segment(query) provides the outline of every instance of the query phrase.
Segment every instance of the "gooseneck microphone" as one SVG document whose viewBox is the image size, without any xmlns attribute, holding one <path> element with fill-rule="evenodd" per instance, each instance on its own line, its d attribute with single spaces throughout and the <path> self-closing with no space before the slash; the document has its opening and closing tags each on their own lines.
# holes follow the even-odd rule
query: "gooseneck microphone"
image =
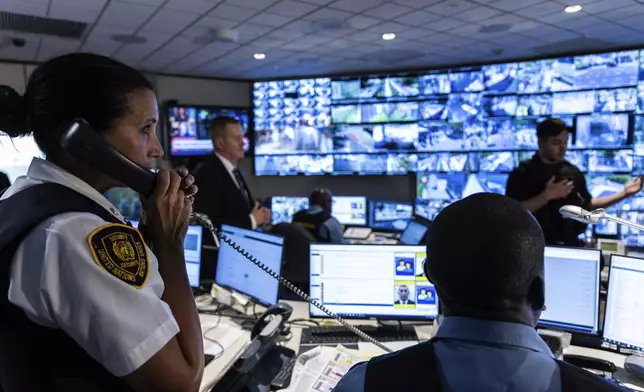
<svg viewBox="0 0 644 392">
<path fill-rule="evenodd" d="M 644 231 L 644 226 L 606 213 L 605 209 L 597 209 L 592 211 L 588 211 L 578 206 L 570 205 L 565 205 L 559 209 L 560 214 L 567 219 L 572 219 L 587 224 L 596 224 L 601 220 L 606 220 L 616 222 L 616 223 L 630 227 L 640 231 Z"/>
</svg>

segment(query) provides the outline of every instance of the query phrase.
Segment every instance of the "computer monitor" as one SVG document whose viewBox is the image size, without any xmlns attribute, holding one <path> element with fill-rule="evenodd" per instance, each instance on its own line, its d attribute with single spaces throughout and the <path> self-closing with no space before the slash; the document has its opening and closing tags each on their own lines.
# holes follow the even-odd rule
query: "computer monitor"
<svg viewBox="0 0 644 392">
<path fill-rule="evenodd" d="M 367 201 L 365 196 L 334 196 L 333 198 L 332 215 L 342 224 L 356 226 L 365 226 L 367 223 Z"/>
<path fill-rule="evenodd" d="M 423 274 L 423 264 L 426 258 L 425 246 L 385 245 L 310 244 L 310 288 L 311 298 L 342 317 L 358 318 L 405 319 L 434 319 L 438 313 L 438 299 L 434 287 Z M 310 316 L 315 317 L 327 317 L 325 313 L 310 304 Z"/>
<path fill-rule="evenodd" d="M 369 214 L 369 226 L 373 229 L 403 231 L 407 226 L 413 215 L 413 206 L 411 202 L 383 201 L 370 201 Z"/>
<path fill-rule="evenodd" d="M 203 228 L 198 225 L 190 225 L 184 240 L 184 256 L 188 278 L 191 287 L 196 288 L 200 286 L 201 253 L 203 238 Z M 135 220 L 129 221 L 134 227 L 138 227 L 139 222 Z"/>
<path fill-rule="evenodd" d="M 248 296 L 255 301 L 264 305 L 271 306 L 277 303 L 278 296 L 279 282 L 254 264 L 224 241 L 220 241 L 215 281 L 218 285 L 230 289 Z M 227 237 L 279 275 L 281 271 L 283 244 L 284 240 L 282 237 L 239 228 L 223 224 L 221 230 L 223 236 Z"/>
<path fill-rule="evenodd" d="M 603 333 L 603 337 L 605 341 L 633 350 L 644 351 L 644 315 L 641 310 L 644 297 L 644 259 L 615 255 L 611 255 L 611 261 Z"/>
<path fill-rule="evenodd" d="M 270 201 L 271 209 L 271 224 L 276 225 L 280 223 L 291 223 L 293 218 L 294 214 L 302 210 L 308 209 L 309 205 L 309 197 L 273 196 Z"/>
<path fill-rule="evenodd" d="M 26 175 L 29 165 L 34 157 L 44 158 L 44 154 L 40 150 L 32 136 L 27 137 L 11 138 L 5 133 L 0 130 L 0 171 L 4 172 L 8 177 L 12 184 L 19 176 Z"/>
<path fill-rule="evenodd" d="M 545 275 L 545 300 L 546 309 L 542 313 L 538 326 L 574 332 L 597 334 L 599 329 L 599 291 L 601 251 L 594 249 L 555 247 L 546 247 L 544 263 Z"/>
<path fill-rule="evenodd" d="M 419 245 L 429 230 L 429 226 L 430 222 L 423 219 L 419 217 L 415 216 L 409 222 L 407 226 L 401 235 L 399 240 L 401 244 L 408 245 Z"/>
</svg>

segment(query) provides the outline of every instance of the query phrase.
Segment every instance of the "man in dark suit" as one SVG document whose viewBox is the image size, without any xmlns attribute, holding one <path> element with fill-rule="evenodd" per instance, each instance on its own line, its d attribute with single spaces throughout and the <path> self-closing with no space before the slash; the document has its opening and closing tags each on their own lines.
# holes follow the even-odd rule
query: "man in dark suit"
<svg viewBox="0 0 644 392">
<path fill-rule="evenodd" d="M 409 299 L 410 294 L 410 290 L 408 286 L 403 284 L 398 287 L 398 300 L 393 303 L 396 305 L 414 305 L 415 303 L 414 301 Z"/>
<path fill-rule="evenodd" d="M 11 183 L 8 177 L 5 173 L 0 171 L 0 191 L 1 191 L 11 186 Z"/>
<path fill-rule="evenodd" d="M 243 140 L 243 134 L 240 122 L 234 118 L 222 116 L 214 119 L 210 127 L 210 134 L 214 147 L 214 155 L 206 158 L 196 169 L 193 174 L 195 181 L 199 188 L 199 192 L 195 197 L 193 207 L 194 211 L 207 214 L 214 224 L 219 227 L 224 224 L 252 230 L 269 223 L 271 215 L 270 210 L 262 206 L 254 200 L 242 173 L 236 166 L 244 159 Z"/>
</svg>

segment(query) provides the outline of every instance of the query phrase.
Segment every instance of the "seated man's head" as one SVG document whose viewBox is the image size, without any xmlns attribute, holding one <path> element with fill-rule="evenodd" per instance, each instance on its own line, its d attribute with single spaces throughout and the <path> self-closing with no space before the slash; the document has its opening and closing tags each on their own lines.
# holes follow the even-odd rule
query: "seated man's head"
<svg viewBox="0 0 644 392">
<path fill-rule="evenodd" d="M 519 202 L 497 194 L 484 193 L 473 195 L 446 207 L 435 219 L 427 241 L 427 258 L 424 268 L 426 276 L 435 285 L 445 316 L 462 316 L 522 323 L 535 326 L 543 308 L 545 299 L 544 284 L 544 239 L 540 227 L 534 218 Z"/>
<path fill-rule="evenodd" d="M 400 285 L 398 289 L 398 294 L 400 301 L 405 301 L 409 299 L 409 289 L 407 285 Z"/>
<path fill-rule="evenodd" d="M 209 129 L 214 148 L 216 152 L 236 165 L 244 159 L 244 137 L 241 123 L 236 119 L 225 116 L 221 116 L 215 118 L 212 122 Z"/>
<path fill-rule="evenodd" d="M 331 212 L 332 210 L 332 206 L 333 196 L 331 192 L 327 189 L 320 188 L 315 190 L 310 194 L 309 202 L 311 206 L 316 205 L 320 206 L 324 211 Z"/>
</svg>

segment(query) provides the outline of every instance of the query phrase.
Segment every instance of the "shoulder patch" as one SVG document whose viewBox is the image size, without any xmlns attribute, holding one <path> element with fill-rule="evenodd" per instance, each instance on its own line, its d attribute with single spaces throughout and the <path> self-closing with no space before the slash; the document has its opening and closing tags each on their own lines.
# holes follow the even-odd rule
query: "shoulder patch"
<svg viewBox="0 0 644 392">
<path fill-rule="evenodd" d="M 141 233 L 137 230 L 129 226 L 118 224 L 109 224 L 100 227 L 93 231 L 88 237 L 88 243 L 95 262 L 109 273 L 118 279 L 138 289 L 142 288 L 145 284 L 149 273 L 149 261 L 147 251 Z"/>
</svg>

